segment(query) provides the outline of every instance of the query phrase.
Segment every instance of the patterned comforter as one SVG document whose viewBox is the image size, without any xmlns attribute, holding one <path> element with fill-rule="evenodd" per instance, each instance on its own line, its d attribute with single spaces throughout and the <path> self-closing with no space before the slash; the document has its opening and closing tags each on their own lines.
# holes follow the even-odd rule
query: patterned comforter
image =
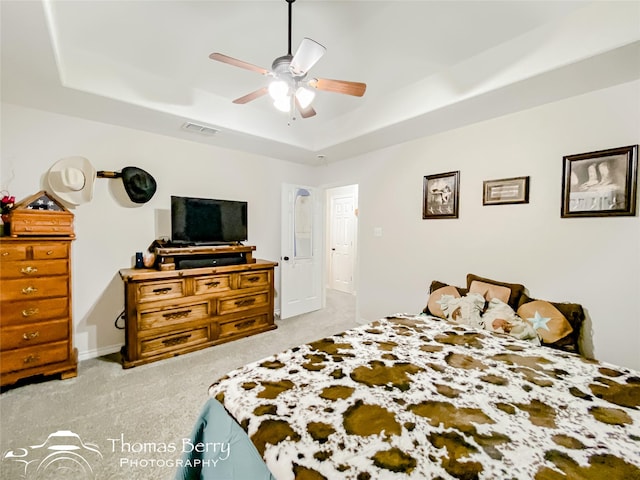
<svg viewBox="0 0 640 480">
<path fill-rule="evenodd" d="M 247 432 L 276 479 L 511 479 L 640 479 L 640 374 L 636 371 L 587 360 L 572 354 L 535 346 L 515 339 L 426 316 L 397 315 L 283 352 L 233 371 L 210 387 L 210 395 L 218 400 Z"/>
</svg>

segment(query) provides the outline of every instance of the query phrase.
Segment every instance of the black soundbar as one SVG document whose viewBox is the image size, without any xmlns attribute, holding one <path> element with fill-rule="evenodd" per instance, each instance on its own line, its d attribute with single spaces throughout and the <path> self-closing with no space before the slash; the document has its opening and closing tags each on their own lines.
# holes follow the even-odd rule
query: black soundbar
<svg viewBox="0 0 640 480">
<path fill-rule="evenodd" d="M 176 258 L 176 268 L 179 269 L 198 268 L 233 265 L 243 264 L 247 262 L 244 254 L 240 253 L 241 254 L 215 255 L 217 256 L 200 255 L 192 257 L 182 258 Z"/>
</svg>

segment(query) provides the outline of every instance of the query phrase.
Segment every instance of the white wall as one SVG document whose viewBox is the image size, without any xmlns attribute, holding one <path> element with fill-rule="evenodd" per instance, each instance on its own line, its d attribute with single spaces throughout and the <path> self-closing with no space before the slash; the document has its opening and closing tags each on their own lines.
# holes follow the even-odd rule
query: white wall
<svg viewBox="0 0 640 480">
<path fill-rule="evenodd" d="M 45 174 L 58 159 L 72 155 L 87 157 L 97 170 L 119 171 L 126 166 L 137 166 L 151 173 L 158 183 L 157 192 L 148 203 L 141 205 L 129 201 L 120 180 L 96 179 L 93 200 L 74 209 L 76 239 L 72 245 L 73 314 L 75 327 L 74 342 L 79 351 L 81 359 L 118 350 L 124 342 L 124 331 L 114 328 L 114 321 L 124 307 L 123 284 L 118 273 L 119 269 L 133 266 L 135 251 L 144 251 L 157 237 L 170 235 L 169 224 L 170 195 L 174 194 L 249 201 L 248 244 L 258 247 L 253 257 L 278 261 L 280 252 L 280 188 L 282 182 L 309 184 L 314 177 L 312 168 L 264 157 L 246 154 L 148 133 L 2 103 L 1 152 L 2 156 L 0 184 L 19 200 L 45 189 Z M 276 282 L 280 278 L 276 268 Z"/>
<path fill-rule="evenodd" d="M 425 306 L 428 284 L 435 278 L 462 286 L 468 272 L 526 285 L 533 296 L 554 301 L 569 301 L 583 303 L 589 318 L 586 346 L 600 359 L 640 369 L 640 227 L 639 217 L 560 219 L 562 155 L 640 143 L 640 82 L 634 82 L 400 145 L 327 166 L 313 168 L 12 105 L 2 104 L 1 153 L 2 157 L 0 185 L 20 199 L 43 189 L 44 174 L 55 161 L 69 155 L 84 155 L 100 170 L 117 170 L 132 164 L 148 171 L 158 180 L 158 192 L 147 205 L 131 204 L 118 180 L 97 179 L 93 202 L 75 208 L 77 240 L 73 243 L 73 293 L 75 342 L 83 358 L 115 350 L 125 337 L 112 325 L 123 307 L 123 287 L 117 270 L 132 265 L 133 252 L 145 249 L 156 236 L 166 234 L 166 218 L 171 193 L 249 200 L 249 243 L 257 246 L 256 257 L 278 260 L 280 244 L 280 187 L 282 182 L 334 186 L 359 183 L 358 310 L 368 321 L 395 312 L 418 312 Z M 423 175 L 461 170 L 460 218 L 456 220 L 421 220 Z M 530 204 L 482 207 L 482 180 L 530 175 L 531 181 Z M 383 237 L 373 237 L 374 226 L 383 228 Z"/>
<path fill-rule="evenodd" d="M 366 321 L 391 313 L 420 311 L 426 302 L 428 285 L 435 279 L 464 286 L 466 274 L 470 273 L 525 285 L 532 296 L 553 301 L 569 301 L 583 304 L 589 317 L 584 347 L 599 359 L 640 369 L 640 221 L 638 217 L 577 218 L 560 219 L 563 156 L 640 143 L 640 82 L 633 82 L 374 152 L 348 161 L 331 164 L 322 171 L 327 185 L 359 183 L 359 311 Z M 460 219 L 422 220 L 423 175 L 461 171 Z M 530 203 L 521 205 L 482 206 L 482 180 L 516 177 L 531 176 Z M 383 228 L 383 237 L 373 237 L 374 227 Z"/>
</svg>

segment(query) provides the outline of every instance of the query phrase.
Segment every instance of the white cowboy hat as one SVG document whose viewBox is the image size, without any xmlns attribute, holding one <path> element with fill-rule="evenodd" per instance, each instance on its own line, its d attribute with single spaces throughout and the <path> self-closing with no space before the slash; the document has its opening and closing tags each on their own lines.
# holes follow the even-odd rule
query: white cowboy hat
<svg viewBox="0 0 640 480">
<path fill-rule="evenodd" d="M 56 162 L 50 169 L 48 173 L 48 182 L 53 194 L 62 201 L 72 205 L 79 205 L 91 201 L 93 195 L 93 191 L 96 174 L 96 170 L 86 158 L 77 156 L 66 157 Z"/>
</svg>

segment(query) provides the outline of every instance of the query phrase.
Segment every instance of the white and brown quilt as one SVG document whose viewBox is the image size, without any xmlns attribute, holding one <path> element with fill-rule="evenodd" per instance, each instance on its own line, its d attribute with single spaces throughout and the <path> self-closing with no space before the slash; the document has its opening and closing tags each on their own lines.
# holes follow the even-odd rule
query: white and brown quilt
<svg viewBox="0 0 640 480">
<path fill-rule="evenodd" d="M 584 359 L 578 356 L 427 316 L 396 315 L 284 352 L 235 370 L 210 387 L 210 395 L 219 400 L 247 433 L 277 480 L 304 479 L 536 479 L 590 479 L 623 480 L 640 479 L 640 373 L 631 370 Z"/>
</svg>

